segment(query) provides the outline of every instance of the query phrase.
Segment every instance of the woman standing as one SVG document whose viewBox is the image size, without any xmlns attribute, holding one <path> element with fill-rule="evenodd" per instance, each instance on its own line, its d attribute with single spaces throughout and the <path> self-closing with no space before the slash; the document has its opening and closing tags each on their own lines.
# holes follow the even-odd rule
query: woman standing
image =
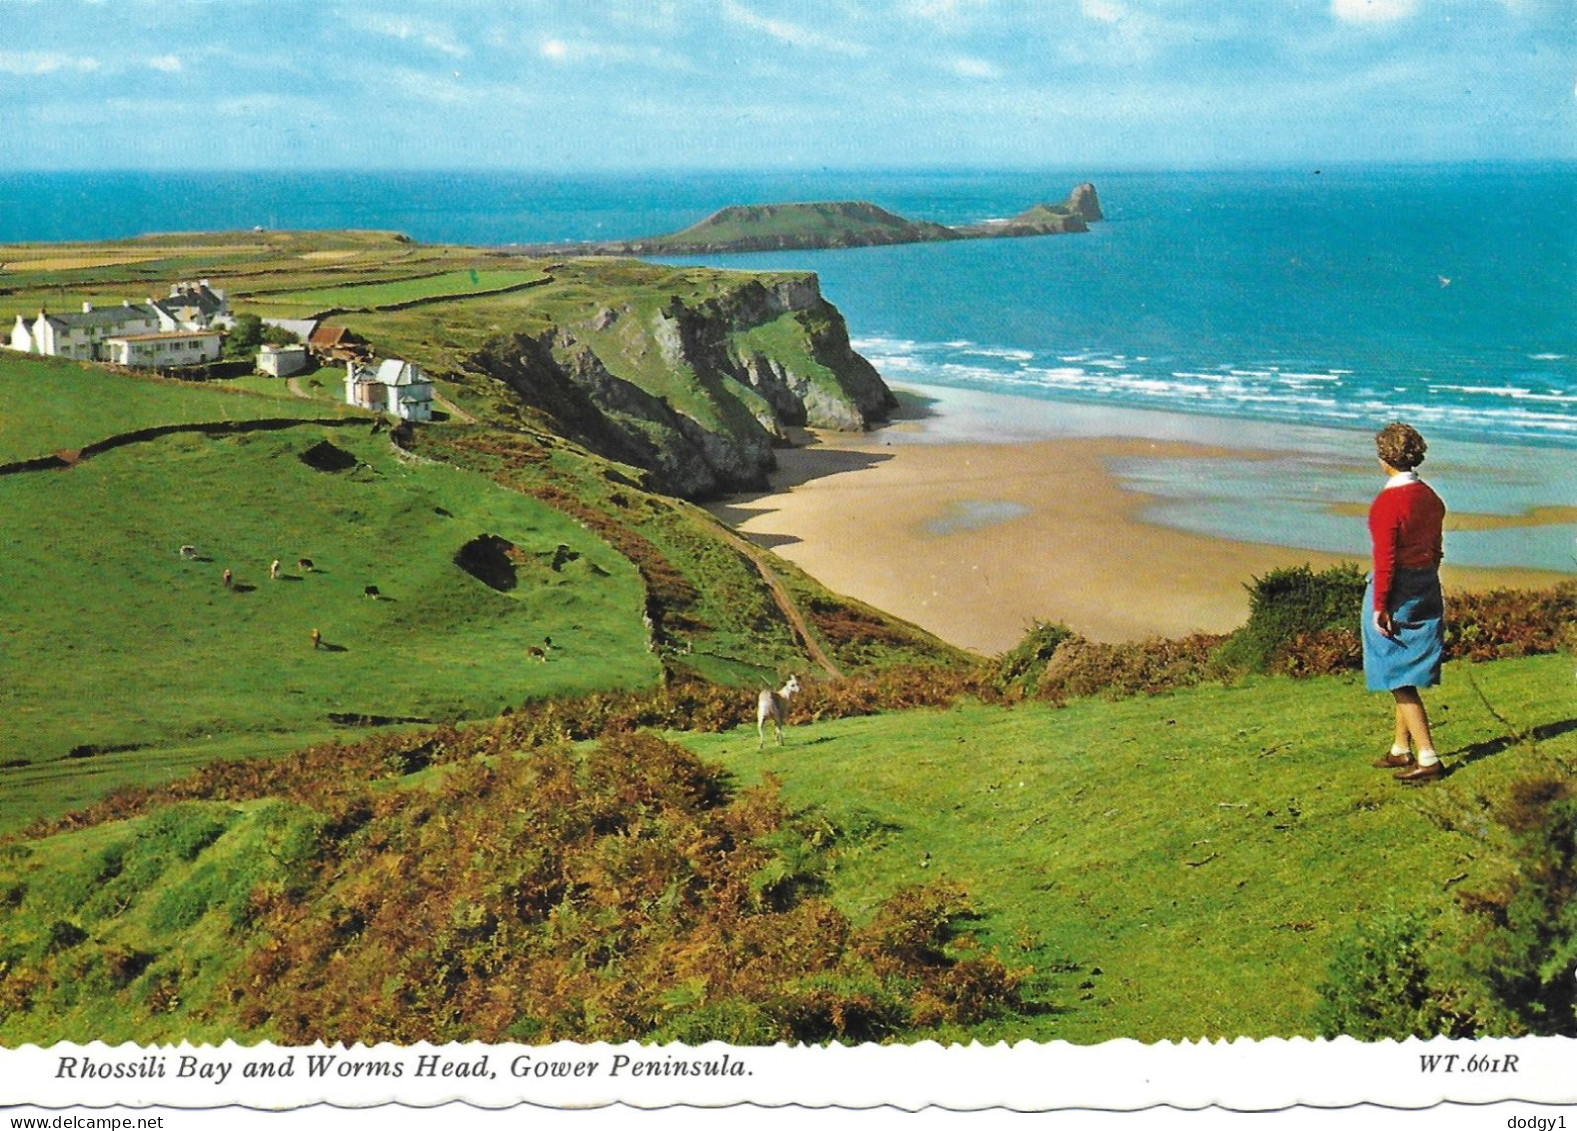
<svg viewBox="0 0 1577 1131">
<path fill-rule="evenodd" d="M 1395 700 L 1395 737 L 1389 754 L 1374 765 L 1397 770 L 1396 780 L 1418 784 L 1442 778 L 1446 772 L 1436 753 L 1420 688 L 1439 685 L 1443 650 L 1443 610 L 1438 568 L 1441 560 L 1444 503 L 1415 473 L 1428 447 L 1421 435 L 1407 424 L 1392 423 L 1376 435 L 1378 458 L 1388 480 L 1370 508 L 1368 520 L 1373 550 L 1373 572 L 1366 595 L 1362 628 L 1364 671 L 1370 691 L 1390 690 Z"/>
</svg>

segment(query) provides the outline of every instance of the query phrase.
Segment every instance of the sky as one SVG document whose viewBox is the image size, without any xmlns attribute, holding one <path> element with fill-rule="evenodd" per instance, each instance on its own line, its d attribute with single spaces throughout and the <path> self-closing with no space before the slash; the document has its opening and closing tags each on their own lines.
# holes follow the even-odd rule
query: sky
<svg viewBox="0 0 1577 1131">
<path fill-rule="evenodd" d="M 396 168 L 561 171 L 829 168 L 1197 168 L 1386 161 L 1485 161 L 1577 159 L 1577 5 L 1568 0 L 674 0 L 310 0 L 0 0 L 0 169 Z"/>
</svg>

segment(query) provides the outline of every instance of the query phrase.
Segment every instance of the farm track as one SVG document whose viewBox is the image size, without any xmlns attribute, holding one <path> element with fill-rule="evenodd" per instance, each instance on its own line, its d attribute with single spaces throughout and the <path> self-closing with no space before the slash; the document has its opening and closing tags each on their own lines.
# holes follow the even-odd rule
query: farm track
<svg viewBox="0 0 1577 1131">
<path fill-rule="evenodd" d="M 840 679 L 845 675 L 813 636 L 809 625 L 781 580 L 770 566 L 759 549 L 742 536 L 722 525 L 718 524 L 728 542 L 751 562 L 766 585 L 780 611 L 799 639 L 807 656 L 833 678 Z"/>
</svg>

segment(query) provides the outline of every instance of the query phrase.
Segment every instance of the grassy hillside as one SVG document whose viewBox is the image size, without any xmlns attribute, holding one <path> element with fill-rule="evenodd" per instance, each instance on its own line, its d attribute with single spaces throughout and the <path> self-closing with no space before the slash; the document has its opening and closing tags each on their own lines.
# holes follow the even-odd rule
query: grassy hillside
<svg viewBox="0 0 1577 1131">
<path fill-rule="evenodd" d="M 281 381 L 253 386 L 243 392 L 226 383 L 199 384 L 113 374 L 98 365 L 16 353 L 0 348 L 0 394 L 10 408 L 0 416 L 0 464 L 31 459 L 65 449 L 74 449 L 124 433 L 165 424 L 198 424 L 276 418 L 311 418 L 335 416 L 338 409 L 289 397 Z"/>
<path fill-rule="evenodd" d="M 1269 680 L 1114 702 L 1078 700 L 1064 709 L 969 707 L 795 726 L 786 749 L 758 752 L 755 730 L 683 739 L 703 757 L 719 759 L 749 783 L 770 772 L 781 779 L 790 804 L 814 806 L 835 827 L 865 831 L 841 856 L 833 884 L 836 902 L 855 917 L 903 884 L 931 878 L 961 883 L 988 915 L 976 925 L 984 942 L 1046 974 L 1055 1014 L 985 1028 L 980 1039 L 1031 1034 L 1083 1042 L 1126 1036 L 1147 1040 L 1314 1034 L 1310 1015 L 1335 942 L 1385 909 L 1420 910 L 1432 921 L 1447 921 L 1456 893 L 1499 880 L 1505 860 L 1484 819 L 1484 802 L 1522 774 L 1577 764 L 1577 723 L 1569 657 L 1544 657 L 1482 665 L 1452 664 L 1431 704 L 1442 753 L 1455 772 L 1434 789 L 1408 789 L 1369 765 L 1390 743 L 1390 700 L 1364 692 L 1360 676 Z M 1474 686 L 1524 737 L 1519 741 L 1485 706 Z"/>
<path fill-rule="evenodd" d="M 648 683 L 658 674 L 641 622 L 643 591 L 634 567 L 569 515 L 451 467 L 403 462 L 387 441 L 359 426 L 339 429 L 307 428 L 226 439 L 178 435 L 101 455 L 65 472 L 12 476 L 5 481 L 7 583 L 0 592 L 8 662 L 7 710 L 0 718 L 0 745 L 7 753 L 8 825 L 39 811 L 58 811 L 62 780 L 111 772 L 101 759 L 148 774 L 174 755 L 251 734 L 268 749 L 332 730 L 331 715 L 440 719 L 486 716 L 529 698 Z M 466 543 L 486 533 L 515 545 L 514 587 L 495 590 L 453 560 Z M 322 442 L 344 453 L 349 467 L 320 471 L 301 457 Z M 533 661 L 527 651 L 548 636 L 555 642 L 547 663 Z M 184 560 L 175 552 L 183 543 L 196 546 L 201 560 Z M 570 549 L 557 570 L 552 565 L 561 543 Z M 280 580 L 268 578 L 275 558 L 284 564 Z M 318 628 L 326 647 L 314 649 L 309 633 Z M 380 588 L 381 601 L 363 596 L 369 583 Z M 236 585 L 224 589 L 220 573 L 229 568 Z"/>
<path fill-rule="evenodd" d="M 608 341 L 639 363 L 626 371 L 706 421 L 753 393 L 741 386 L 714 401 L 682 358 L 663 355 L 643 334 L 676 303 L 701 308 L 751 280 L 607 262 L 582 271 L 451 248 L 424 248 L 382 233 L 234 233 L 89 246 L 6 248 L 0 300 L 24 310 L 161 290 L 174 278 L 212 277 L 244 311 L 251 295 L 317 307 L 441 300 L 357 322 L 379 352 L 422 360 L 457 398 L 511 430 L 464 421 L 418 430 L 403 456 L 365 414 L 340 405 L 340 372 L 329 368 L 288 383 L 253 377 L 185 383 L 0 350 L 0 389 L 13 409 L 0 417 L 0 464 L 90 449 L 81 463 L 0 477 L 8 521 L 0 608 L 7 711 L 0 713 L 0 830 L 86 803 L 123 784 L 159 782 L 210 759 L 277 755 L 355 725 L 483 718 L 546 697 L 652 685 L 669 672 L 759 686 L 829 654 L 848 666 L 957 658 L 956 650 L 878 614 L 850 632 L 815 630 L 795 603 L 842 610 L 847 605 L 790 567 L 742 546 L 705 513 L 651 492 L 645 471 L 607 461 L 551 433 L 552 420 L 523 408 L 502 382 L 475 369 L 449 371 L 498 334 L 582 324 L 611 305 L 635 314 Z M 99 451 L 93 445 L 173 426 L 196 426 Z M 481 568 L 468 573 L 455 559 L 483 535 Z M 270 421 L 269 430 L 238 433 L 208 426 Z M 302 461 L 317 444 L 331 445 L 327 464 Z M 786 357 L 797 346 L 787 332 L 776 345 Z M 287 576 L 267 577 L 275 558 Z"/>
<path fill-rule="evenodd" d="M 786 748 L 757 752 L 753 730 L 674 735 L 703 759 L 697 763 L 652 738 L 623 734 L 574 753 L 552 744 L 552 712 L 348 749 L 323 747 L 277 765 L 210 772 L 149 800 L 133 799 L 0 849 L 7 968 L 0 980 L 0 1038 L 8 1044 L 59 1039 L 430 1039 L 814 1038 L 1146 1040 L 1313 1035 L 1317 991 L 1339 943 L 1377 914 L 1420 913 L 1452 946 L 1464 932 L 1456 895 L 1495 885 L 1508 871 L 1507 841 L 1485 812 L 1519 778 L 1574 763 L 1569 658 L 1543 657 L 1451 669 L 1435 702 L 1451 777 L 1426 789 L 1404 788 L 1367 764 L 1389 735 L 1385 705 L 1344 676 L 1298 682 L 1281 677 L 1116 702 L 957 706 L 795 722 Z M 771 773 L 792 816 L 749 785 Z"/>
</svg>

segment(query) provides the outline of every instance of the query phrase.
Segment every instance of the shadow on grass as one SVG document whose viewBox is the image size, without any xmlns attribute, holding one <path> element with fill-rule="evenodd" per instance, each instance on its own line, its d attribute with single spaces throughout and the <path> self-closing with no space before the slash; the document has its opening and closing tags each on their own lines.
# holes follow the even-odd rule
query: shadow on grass
<svg viewBox="0 0 1577 1131">
<path fill-rule="evenodd" d="M 1535 742 L 1548 740 L 1565 734 L 1577 729 L 1577 718 L 1536 726 L 1524 735 L 1505 735 L 1464 747 L 1448 756 L 1454 758 L 1454 768 L 1460 768 L 1501 753 L 1522 743 L 1528 737 Z"/>
</svg>

